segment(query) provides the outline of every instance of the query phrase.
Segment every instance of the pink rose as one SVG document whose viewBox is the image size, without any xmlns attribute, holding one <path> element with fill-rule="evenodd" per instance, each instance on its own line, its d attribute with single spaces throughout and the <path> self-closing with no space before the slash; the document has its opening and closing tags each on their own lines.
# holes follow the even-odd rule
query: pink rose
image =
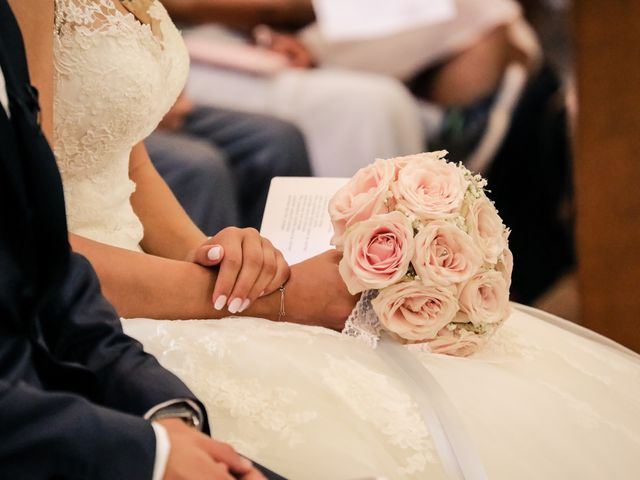
<svg viewBox="0 0 640 480">
<path fill-rule="evenodd" d="M 470 321 L 475 325 L 498 323 L 506 319 L 510 312 L 508 288 L 504 276 L 499 272 L 494 270 L 490 270 L 485 272 L 479 273 L 470 279 L 461 289 L 459 297 L 459 302 L 461 311 L 467 314 Z"/>
<path fill-rule="evenodd" d="M 424 220 L 448 218 L 459 212 L 469 183 L 464 174 L 464 170 L 453 164 L 430 157 L 425 157 L 408 162 L 399 170 L 396 181 L 392 184 L 391 188 L 399 208 L 415 214 L 419 218 Z"/>
<path fill-rule="evenodd" d="M 407 164 L 412 163 L 417 161 L 428 160 L 439 160 L 444 158 L 448 152 L 445 150 L 440 151 L 428 152 L 392 158 L 390 161 L 392 161 L 398 171 L 406 167 Z"/>
<path fill-rule="evenodd" d="M 393 163 L 386 160 L 378 159 L 372 164 L 359 170 L 346 185 L 337 191 L 330 201 L 328 208 L 334 231 L 331 243 L 339 248 L 342 246 L 344 231 L 356 223 L 367 219 L 374 215 L 388 212 L 387 203 L 390 185 L 397 173 Z"/>
<path fill-rule="evenodd" d="M 414 248 L 413 243 L 413 230 L 410 220 L 400 212 L 393 212 L 388 214 L 378 215 L 358 223 L 349 229 L 344 236 L 344 253 L 339 265 L 339 270 L 351 295 L 369 289 L 379 289 L 397 282 L 406 274 Z"/>
<path fill-rule="evenodd" d="M 436 220 L 429 223 L 419 231 L 415 238 L 415 252 L 412 259 L 412 263 L 416 272 L 419 276 L 424 285 L 434 284 L 447 285 L 463 282 L 469 279 L 478 271 L 482 264 L 482 254 L 469 235 L 452 223 L 442 220 Z"/>
<path fill-rule="evenodd" d="M 448 326 L 439 331 L 435 339 L 429 342 L 429 348 L 434 353 L 445 354 L 454 356 L 465 357 L 474 353 L 487 342 L 490 337 L 490 333 L 484 334 L 478 334 L 460 327 L 451 330 Z"/>
<path fill-rule="evenodd" d="M 470 235 L 482 251 L 485 262 L 495 264 L 503 251 L 508 246 L 507 239 L 507 233 L 500 217 L 493 203 L 483 195 L 482 197 L 474 201 L 467 212 L 466 220 Z"/>
<path fill-rule="evenodd" d="M 440 330 L 453 320 L 458 310 L 454 287 L 436 286 L 427 287 L 416 281 L 399 282 L 381 290 L 376 298 L 371 301 L 374 310 L 384 328 L 406 340 L 413 341 L 424 341 L 434 338 Z"/>
</svg>

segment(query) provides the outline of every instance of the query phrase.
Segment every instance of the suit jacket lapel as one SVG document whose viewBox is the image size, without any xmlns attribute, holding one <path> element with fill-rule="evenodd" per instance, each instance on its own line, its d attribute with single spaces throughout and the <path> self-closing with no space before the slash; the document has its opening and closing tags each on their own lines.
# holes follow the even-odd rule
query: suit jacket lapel
<svg viewBox="0 0 640 480">
<path fill-rule="evenodd" d="M 58 290 L 67 270 L 70 253 L 61 179 L 53 155 L 38 124 L 39 110 L 36 93 L 30 83 L 22 38 L 13 14 L 5 0 L 0 0 L 0 58 L 9 96 L 11 116 L 10 122 L 5 114 L 0 121 L 2 135 L 7 137 L 7 149 L 2 149 L 2 163 L 16 202 L 14 216 L 18 228 L 15 233 L 20 241 L 23 267 L 35 288 L 34 297 L 30 303 L 38 311 L 52 294 Z M 40 239 L 46 239 L 46 248 L 38 248 L 36 242 Z"/>
<path fill-rule="evenodd" d="M 4 109 L 0 107 L 0 167 L 2 175 L 6 180 L 7 184 L 2 187 L 10 189 L 16 202 L 15 209 L 21 211 L 27 209 L 27 201 L 24 187 L 24 183 L 20 161 L 20 151 L 16 141 L 16 132 Z M 11 99 L 15 83 L 9 61 L 7 57 L 6 50 L 4 43 L 3 35 L 0 35 L 0 62 L 10 100 L 10 109 L 14 108 Z M 5 24 L 0 31 L 5 31 Z M 28 219 L 23 218 L 24 222 Z"/>
</svg>

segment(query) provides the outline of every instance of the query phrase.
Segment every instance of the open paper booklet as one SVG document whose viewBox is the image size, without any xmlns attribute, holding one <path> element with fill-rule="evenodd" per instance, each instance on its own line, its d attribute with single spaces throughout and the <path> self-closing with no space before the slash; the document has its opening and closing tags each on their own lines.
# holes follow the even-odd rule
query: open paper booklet
<svg viewBox="0 0 640 480">
<path fill-rule="evenodd" d="M 331 248 L 330 241 L 333 231 L 327 209 L 328 203 L 333 194 L 350 179 L 347 178 L 307 177 L 276 177 L 272 179 L 261 226 L 261 234 L 272 242 L 283 254 L 288 263 L 294 264 L 327 250 Z"/>
</svg>

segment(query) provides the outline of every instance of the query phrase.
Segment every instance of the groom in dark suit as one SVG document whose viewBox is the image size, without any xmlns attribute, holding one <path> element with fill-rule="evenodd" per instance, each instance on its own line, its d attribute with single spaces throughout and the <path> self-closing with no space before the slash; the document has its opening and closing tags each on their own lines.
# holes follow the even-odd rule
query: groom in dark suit
<svg viewBox="0 0 640 480">
<path fill-rule="evenodd" d="M 247 480 L 263 478 L 251 464 L 228 447 L 200 433 L 196 427 L 208 432 L 205 410 L 186 386 L 143 351 L 141 345 L 123 334 L 117 314 L 101 294 L 95 273 L 84 258 L 69 251 L 61 181 L 50 149 L 40 129 L 37 91 L 30 85 L 21 36 L 7 0 L 0 0 L 0 478 L 31 479 L 49 478 L 128 479 L 195 478 L 219 479 L 242 478 Z"/>
</svg>

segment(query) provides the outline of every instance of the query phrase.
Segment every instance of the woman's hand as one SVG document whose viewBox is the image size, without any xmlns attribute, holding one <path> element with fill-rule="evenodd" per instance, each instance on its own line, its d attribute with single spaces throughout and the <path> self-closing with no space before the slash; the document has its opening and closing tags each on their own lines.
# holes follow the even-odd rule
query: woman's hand
<svg viewBox="0 0 640 480">
<path fill-rule="evenodd" d="M 208 239 L 186 259 L 204 266 L 220 265 L 212 297 L 214 308 L 221 310 L 226 306 L 229 312 L 233 314 L 243 312 L 259 297 L 273 292 L 289 278 L 290 270 L 281 252 L 274 247 L 269 240 L 263 237 L 253 228 L 244 228 L 228 227 Z"/>
<path fill-rule="evenodd" d="M 335 250 L 330 250 L 297 264 L 291 266 L 291 276 L 285 288 L 285 316 L 283 320 L 302 324 L 322 326 L 336 330 L 342 330 L 346 320 L 358 300 L 359 295 L 350 295 L 338 271 L 338 264 L 343 254 Z"/>
</svg>

